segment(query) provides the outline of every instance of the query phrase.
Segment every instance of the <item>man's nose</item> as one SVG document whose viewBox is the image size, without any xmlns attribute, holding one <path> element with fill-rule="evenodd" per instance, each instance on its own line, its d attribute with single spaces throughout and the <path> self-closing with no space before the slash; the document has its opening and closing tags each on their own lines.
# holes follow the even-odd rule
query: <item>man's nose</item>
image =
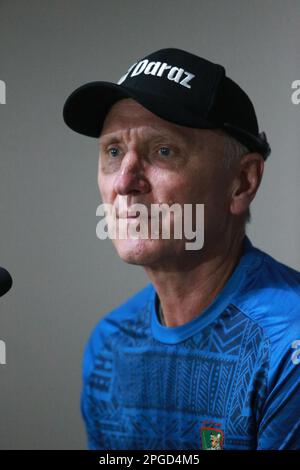
<svg viewBox="0 0 300 470">
<path fill-rule="evenodd" d="M 127 154 L 123 157 L 119 171 L 114 182 L 114 189 L 117 194 L 124 195 L 128 194 L 132 192 L 138 192 L 145 193 L 150 190 L 150 184 L 145 175 L 145 170 L 144 165 L 141 159 L 136 151 L 131 150 L 126 153 Z"/>
</svg>

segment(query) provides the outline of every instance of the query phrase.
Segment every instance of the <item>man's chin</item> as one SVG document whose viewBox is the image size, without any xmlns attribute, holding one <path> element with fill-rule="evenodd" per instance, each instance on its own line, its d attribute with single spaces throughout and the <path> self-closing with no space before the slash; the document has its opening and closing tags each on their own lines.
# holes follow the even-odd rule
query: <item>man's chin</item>
<svg viewBox="0 0 300 470">
<path fill-rule="evenodd" d="M 161 255 L 159 248 L 160 240 L 126 239 L 128 240 L 120 240 L 114 241 L 114 245 L 119 256 L 124 262 L 131 264 L 146 266 L 156 262 Z"/>
</svg>

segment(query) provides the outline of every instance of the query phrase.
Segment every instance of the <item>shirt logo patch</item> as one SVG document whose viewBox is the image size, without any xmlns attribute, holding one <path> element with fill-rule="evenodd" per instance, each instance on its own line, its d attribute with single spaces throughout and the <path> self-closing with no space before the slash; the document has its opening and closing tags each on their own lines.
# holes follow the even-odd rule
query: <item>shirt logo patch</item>
<svg viewBox="0 0 300 470">
<path fill-rule="evenodd" d="M 201 444 L 202 450 L 224 450 L 224 431 L 219 427 L 222 426 L 218 423 L 208 422 L 204 422 L 202 427 L 200 428 L 201 440 Z"/>
</svg>

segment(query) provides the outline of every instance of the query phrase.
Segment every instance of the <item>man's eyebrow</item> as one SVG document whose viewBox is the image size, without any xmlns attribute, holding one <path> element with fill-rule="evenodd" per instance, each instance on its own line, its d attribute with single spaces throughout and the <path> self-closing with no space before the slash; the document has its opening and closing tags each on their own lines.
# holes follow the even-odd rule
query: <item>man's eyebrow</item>
<svg viewBox="0 0 300 470">
<path fill-rule="evenodd" d="M 117 143 L 117 142 L 121 141 L 121 137 L 114 133 L 110 133 L 112 134 L 106 134 L 102 136 L 98 139 L 99 145 L 105 144 L 109 144 L 113 142 Z"/>
<path fill-rule="evenodd" d="M 159 128 L 152 127 L 145 135 L 146 138 L 160 139 L 177 140 L 184 141 L 183 136 L 179 133 L 172 132 L 168 132 L 168 130 L 164 130 Z M 108 145 L 111 143 L 118 143 L 122 141 L 122 132 L 115 131 L 111 133 L 105 134 L 99 137 L 99 146 L 104 144 Z"/>
</svg>

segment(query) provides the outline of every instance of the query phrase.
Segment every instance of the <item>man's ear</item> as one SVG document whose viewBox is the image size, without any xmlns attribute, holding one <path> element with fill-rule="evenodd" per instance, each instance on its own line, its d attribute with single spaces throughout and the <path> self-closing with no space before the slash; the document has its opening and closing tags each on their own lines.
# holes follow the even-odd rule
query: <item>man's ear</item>
<svg viewBox="0 0 300 470">
<path fill-rule="evenodd" d="M 232 214 L 239 216 L 246 212 L 255 196 L 262 179 L 264 168 L 264 160 L 261 154 L 254 152 L 253 153 L 249 153 L 243 156 L 237 166 L 232 186 L 231 202 L 230 209 Z"/>
</svg>

